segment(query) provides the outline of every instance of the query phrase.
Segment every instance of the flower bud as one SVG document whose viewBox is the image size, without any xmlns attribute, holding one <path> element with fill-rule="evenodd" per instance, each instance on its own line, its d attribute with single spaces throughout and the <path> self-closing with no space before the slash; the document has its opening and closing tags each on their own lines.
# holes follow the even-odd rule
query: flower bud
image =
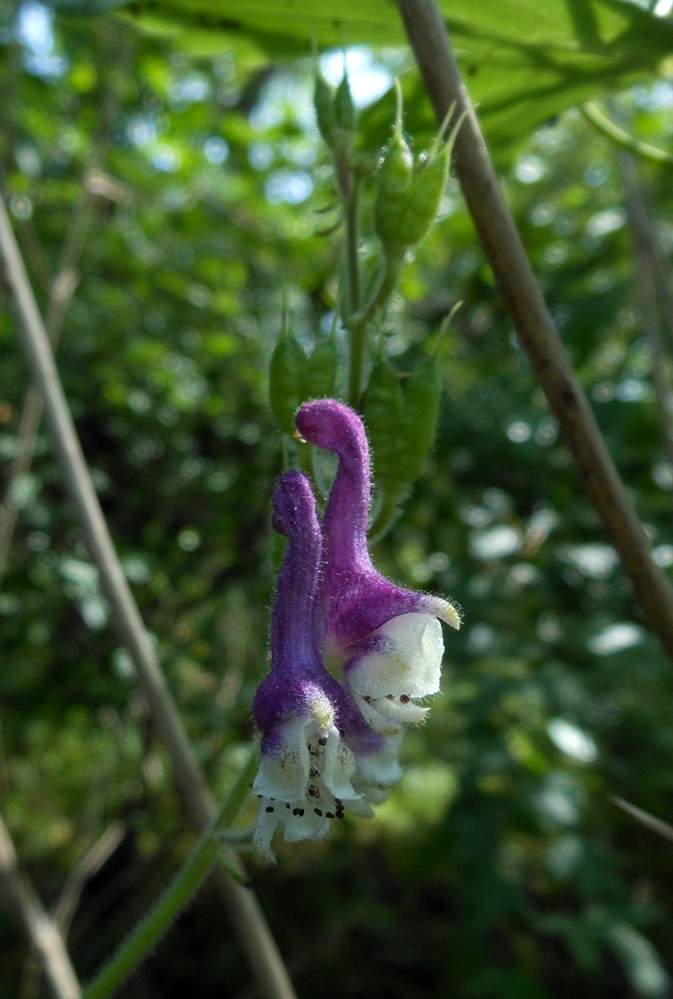
<svg viewBox="0 0 673 999">
<path fill-rule="evenodd" d="M 334 103 L 335 107 L 336 122 L 339 127 L 346 132 L 354 132 L 356 125 L 357 115 L 351 92 L 347 75 L 345 73 L 336 91 Z"/>
<path fill-rule="evenodd" d="M 413 173 L 413 162 L 411 152 L 401 133 L 401 125 L 399 116 L 393 136 L 383 159 L 378 177 L 374 213 L 374 223 L 376 232 L 387 254 L 391 256 L 402 256 L 408 243 L 404 231 L 407 196 Z"/>
<path fill-rule="evenodd" d="M 321 74 L 317 72 L 314 90 L 314 104 L 318 128 L 323 139 L 334 152 L 349 147 L 356 127 L 357 114 L 349 86 L 348 78 L 345 74 L 336 91 L 327 83 Z"/>
<path fill-rule="evenodd" d="M 436 157 L 421 164 L 414 176 L 407 195 L 404 212 L 404 234 L 408 245 L 413 246 L 422 240 L 435 220 L 446 185 L 451 150 L 445 146 Z"/>
<path fill-rule="evenodd" d="M 316 76 L 313 96 L 317 125 L 322 137 L 327 144 L 331 146 L 335 129 L 337 125 L 337 119 L 334 90 L 327 82 L 319 71 Z"/>
</svg>

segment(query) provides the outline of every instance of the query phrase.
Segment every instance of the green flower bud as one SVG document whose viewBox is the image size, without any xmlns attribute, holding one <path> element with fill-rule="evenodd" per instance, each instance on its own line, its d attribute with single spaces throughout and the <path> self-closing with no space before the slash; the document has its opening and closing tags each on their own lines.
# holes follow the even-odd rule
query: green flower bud
<svg viewBox="0 0 673 999">
<path fill-rule="evenodd" d="M 347 76 L 344 76 L 336 91 L 327 83 L 319 71 L 316 75 L 314 90 L 314 104 L 318 128 L 324 140 L 331 149 L 336 152 L 350 146 L 356 123 L 357 115 Z"/>
<path fill-rule="evenodd" d="M 271 357 L 269 373 L 269 399 L 272 412 L 279 428 L 284 432 L 292 435 L 295 431 L 294 416 L 302 401 L 302 377 L 306 361 L 306 356 L 301 346 L 291 334 L 283 333 L 276 346 Z"/>
<path fill-rule="evenodd" d="M 317 125 L 321 135 L 325 142 L 331 146 L 334 135 L 334 131 L 337 126 L 337 116 L 334 90 L 318 71 L 316 76 L 313 96 Z"/>
<path fill-rule="evenodd" d="M 447 180 L 450 156 L 450 149 L 445 146 L 438 156 L 422 165 L 415 175 L 409 189 L 404 212 L 404 231 L 408 246 L 415 245 L 424 237 L 436 218 Z"/>
<path fill-rule="evenodd" d="M 356 127 L 356 123 L 357 115 L 351 92 L 347 75 L 344 75 L 337 89 L 334 102 L 335 108 L 336 122 L 339 127 L 347 132 L 353 132 Z"/>
<path fill-rule="evenodd" d="M 402 135 L 398 119 L 391 142 L 384 156 L 378 176 L 374 212 L 374 224 L 376 232 L 386 252 L 392 255 L 402 255 L 408 242 L 404 233 L 406 201 L 413 174 L 413 162 L 411 152 Z"/>
</svg>

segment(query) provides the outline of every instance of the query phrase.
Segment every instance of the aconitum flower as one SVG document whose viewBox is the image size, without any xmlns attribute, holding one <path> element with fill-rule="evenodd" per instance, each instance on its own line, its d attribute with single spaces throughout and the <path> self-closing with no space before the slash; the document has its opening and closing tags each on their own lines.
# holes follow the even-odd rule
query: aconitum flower
<svg viewBox="0 0 673 999">
<path fill-rule="evenodd" d="M 326 670 L 323 662 L 321 601 L 319 592 L 322 539 L 310 485 L 302 472 L 288 472 L 283 476 L 273 498 L 273 527 L 289 539 L 280 571 L 272 614 L 271 645 L 271 670 L 258 689 L 253 704 L 253 715 L 261 736 L 260 767 L 252 788 L 260 798 L 260 812 L 253 842 L 270 862 L 274 860 L 270 842 L 280 826 L 287 841 L 324 836 L 332 820 L 343 817 L 345 807 L 367 816 L 371 811 L 351 782 L 356 768 L 356 757 L 343 738 L 343 718 L 353 710 L 338 682 Z"/>
<path fill-rule="evenodd" d="M 336 454 L 340 461 L 323 520 L 323 604 L 325 616 L 325 653 L 328 666 L 342 676 L 366 723 L 374 730 L 388 737 L 400 734 L 408 726 L 422 722 L 428 710 L 417 701 L 438 691 L 444 646 L 440 619 L 457 629 L 461 622 L 456 606 L 442 598 L 400 588 L 377 571 L 370 558 L 366 536 L 371 493 L 369 448 L 362 421 L 350 407 L 329 398 L 303 404 L 295 419 L 301 437 Z"/>
</svg>

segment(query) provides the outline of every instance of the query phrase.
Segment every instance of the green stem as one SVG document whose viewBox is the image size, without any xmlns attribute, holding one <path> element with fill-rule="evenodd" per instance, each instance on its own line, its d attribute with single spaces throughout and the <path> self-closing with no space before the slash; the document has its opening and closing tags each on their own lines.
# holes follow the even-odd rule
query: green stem
<svg viewBox="0 0 673 999">
<path fill-rule="evenodd" d="M 218 810 L 209 828 L 202 834 L 189 856 L 184 867 L 161 897 L 155 907 L 143 920 L 131 936 L 127 938 L 115 955 L 82 994 L 82 999 L 106 999 L 116 991 L 127 977 L 147 955 L 182 909 L 191 899 L 209 871 L 217 855 L 219 845 L 216 834 L 218 827 L 232 822 L 240 808 L 254 774 L 257 762 L 257 752 L 253 751 L 231 790 Z"/>
<path fill-rule="evenodd" d="M 361 395 L 367 342 L 367 329 L 369 324 L 379 311 L 384 308 L 394 289 L 401 264 L 402 258 L 386 256 L 382 273 L 379 281 L 369 302 L 363 311 L 352 316 L 349 326 L 350 338 L 349 404 L 358 409 Z"/>
<path fill-rule="evenodd" d="M 600 132 L 621 148 L 625 149 L 642 159 L 659 164 L 673 165 L 673 155 L 659 148 L 638 140 L 617 125 L 613 121 L 600 111 L 594 103 L 586 103 L 580 109 L 584 117 Z"/>
</svg>

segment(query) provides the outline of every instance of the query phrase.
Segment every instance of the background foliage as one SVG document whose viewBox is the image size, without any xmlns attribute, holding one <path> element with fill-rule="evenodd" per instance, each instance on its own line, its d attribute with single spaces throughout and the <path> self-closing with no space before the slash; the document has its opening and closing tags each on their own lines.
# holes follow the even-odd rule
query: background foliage
<svg viewBox="0 0 673 999">
<path fill-rule="evenodd" d="M 671 990 L 671 847 L 615 808 L 613 794 L 668 819 L 673 786 L 670 665 L 650 637 L 513 335 L 453 180 L 438 224 L 407 268 L 384 336 L 398 371 L 410 370 L 434 341 L 441 319 L 459 298 L 464 304 L 441 348 L 445 392 L 435 453 L 393 531 L 375 550 L 380 566 L 403 583 L 449 594 L 465 607 L 465 629 L 448 637 L 445 681 L 427 725 L 406 740 L 406 776 L 371 823 L 348 823 L 331 841 L 282 849 L 279 868 L 252 876 L 301 996 L 559 996 L 667 996 Z M 310 60 L 271 61 L 235 43 L 206 58 L 190 54 L 190 31 L 168 41 L 110 17 L 56 19 L 32 2 L 2 22 L 0 167 L 14 223 L 43 306 L 76 205 L 90 192 L 92 216 L 58 355 L 65 386 L 116 544 L 201 759 L 217 792 L 229 784 L 250 739 L 249 705 L 267 662 L 266 620 L 274 581 L 267 498 L 284 459 L 266 402 L 266 371 L 286 296 L 294 330 L 307 347 L 331 325 L 338 255 L 335 239 L 319 234 L 335 216 L 318 212 L 334 202 L 327 160 L 312 119 Z M 2 810 L 26 866 L 46 903 L 62 900 L 68 874 L 107 830 L 117 834 L 116 846 L 87 883 L 70 927 L 69 942 L 80 975 L 90 976 L 192 842 L 166 759 L 134 683 L 133 667 L 108 626 L 107 611 L 45 438 L 40 435 L 32 470 L 12 486 L 21 516 L 0 592 L 2 624 Z M 595 35 L 579 32 L 571 60 L 572 4 L 525 46 L 489 35 L 494 5 L 485 4 L 478 38 L 453 4 L 491 83 L 473 81 L 514 212 L 562 335 L 663 566 L 673 566 L 670 517 L 673 471 L 652 381 L 652 343 L 643 333 L 622 172 L 614 149 L 573 110 L 532 131 L 534 104 L 542 116 L 628 83 L 670 49 L 671 25 L 617 1 L 584 5 L 595 12 Z M 122 993 L 123 997 L 252 995 L 247 970 L 216 896 L 206 890 Z M 515 49 L 528 68 L 535 53 L 542 87 L 553 59 L 574 76 L 620 17 L 623 35 L 579 90 L 559 76 L 556 104 L 502 91 Z M 7 469 L 13 456 L 26 379 L 9 301 L 0 318 L 0 452 Z M 634 133 L 665 148 L 670 145 L 672 89 L 648 76 L 619 96 L 618 107 Z M 0 912 L 0 978 L 7 995 L 39 996 L 40 980 L 8 912 Z M 355 50 L 351 61 L 352 88 L 361 95 L 406 67 L 404 52 Z M 673 248 L 671 185 L 664 166 L 639 167 L 665 253 Z M 389 102 L 363 112 L 372 141 L 390 126 Z M 409 74 L 410 130 L 428 114 Z M 553 45 L 543 30 L 551 25 L 570 34 Z M 150 4 L 136 3 L 130 17 L 144 19 Z"/>
</svg>

